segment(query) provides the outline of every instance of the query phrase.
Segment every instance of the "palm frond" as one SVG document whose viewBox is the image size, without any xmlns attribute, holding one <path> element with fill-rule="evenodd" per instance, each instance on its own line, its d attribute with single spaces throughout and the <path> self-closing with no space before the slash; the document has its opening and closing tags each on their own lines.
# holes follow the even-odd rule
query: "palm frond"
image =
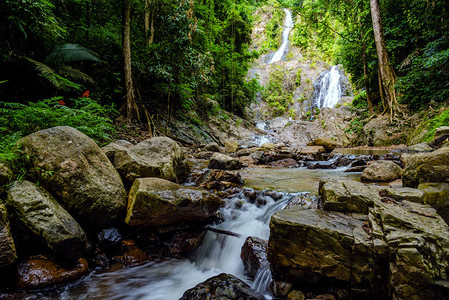
<svg viewBox="0 0 449 300">
<path fill-rule="evenodd" d="M 90 50 L 84 47 L 77 44 L 62 44 L 64 45 L 59 45 L 55 47 L 52 51 L 45 59 L 45 63 L 56 64 L 67 63 L 77 61 L 100 61 L 96 54 Z"/>
<path fill-rule="evenodd" d="M 62 65 L 59 69 L 59 71 L 61 74 L 71 78 L 75 80 L 80 80 L 86 82 L 94 83 L 94 82 L 93 78 L 88 75 L 80 70 L 75 68 L 73 68 L 67 65 Z"/>
<path fill-rule="evenodd" d="M 421 49 L 418 49 L 413 52 L 407 57 L 404 60 L 401 64 L 399 68 L 401 70 L 406 67 L 410 66 L 414 59 L 415 59 L 421 55 L 422 51 Z"/>
</svg>

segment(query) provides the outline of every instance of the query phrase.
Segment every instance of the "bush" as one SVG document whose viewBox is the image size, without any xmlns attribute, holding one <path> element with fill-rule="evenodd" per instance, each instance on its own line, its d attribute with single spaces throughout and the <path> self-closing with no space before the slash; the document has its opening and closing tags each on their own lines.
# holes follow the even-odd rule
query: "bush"
<svg viewBox="0 0 449 300">
<path fill-rule="evenodd" d="M 435 132 L 436 129 L 442 126 L 449 126 L 449 109 L 448 109 L 444 111 L 439 115 L 435 116 L 434 118 L 429 121 L 427 128 L 428 128 L 428 132 L 427 133 L 424 137 L 423 142 L 430 142 L 433 140 Z"/>
<path fill-rule="evenodd" d="M 61 97 L 55 97 L 34 103 L 23 104 L 15 103 L 0 102 L 0 161 L 4 161 L 8 164 L 12 164 L 17 157 L 17 151 L 15 147 L 16 142 L 22 137 L 37 131 L 56 126 L 69 126 L 74 127 L 93 139 L 100 145 L 102 145 L 111 140 L 116 133 L 115 128 L 110 118 L 118 115 L 118 111 L 111 106 L 102 106 L 94 100 L 90 98 L 86 98 L 70 99 L 71 107 L 65 105 Z"/>
</svg>

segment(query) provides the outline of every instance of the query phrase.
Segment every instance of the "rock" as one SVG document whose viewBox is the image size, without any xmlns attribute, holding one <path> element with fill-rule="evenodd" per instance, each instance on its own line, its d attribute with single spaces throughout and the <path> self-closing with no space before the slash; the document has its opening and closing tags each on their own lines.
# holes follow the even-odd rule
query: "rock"
<svg viewBox="0 0 449 300">
<path fill-rule="evenodd" d="M 236 141 L 232 140 L 225 140 L 223 144 L 224 144 L 225 150 L 228 153 L 235 153 L 239 149 L 239 145 Z"/>
<path fill-rule="evenodd" d="M 205 145 L 204 149 L 207 151 L 214 152 L 221 152 L 220 146 L 215 142 L 211 142 L 213 143 L 210 143 L 206 145 Z"/>
<path fill-rule="evenodd" d="M 402 173 L 403 185 L 406 187 L 412 187 L 416 188 L 420 183 L 433 182 L 438 182 L 449 183 L 449 147 L 444 147 L 432 152 L 426 153 L 420 153 L 412 155 L 402 155 L 401 160 L 405 164 L 403 174 Z"/>
<path fill-rule="evenodd" d="M 256 277 L 257 273 L 260 269 L 267 268 L 269 265 L 267 258 L 267 250 L 268 242 L 259 238 L 255 237 L 248 237 L 245 241 L 244 245 L 242 246 L 241 255 L 245 268 L 245 269 L 249 276 L 253 279 Z"/>
<path fill-rule="evenodd" d="M 355 250 L 353 226 L 362 226 L 363 221 L 354 218 L 343 214 L 312 209 L 304 209 L 294 205 L 287 210 L 280 210 L 272 216 L 270 224 L 270 236 L 268 248 L 268 259 L 271 264 L 273 275 L 276 280 L 286 280 L 294 284 L 315 283 L 321 282 L 325 277 L 349 282 L 352 280 L 353 262 L 352 255 Z"/>
<path fill-rule="evenodd" d="M 46 257 L 42 256 L 33 257 L 19 263 L 17 267 L 17 286 L 22 289 L 30 290 L 39 289 L 70 282 L 80 278 L 88 272 L 88 263 L 84 258 L 80 258 L 74 267 L 70 268 L 63 267 Z"/>
<path fill-rule="evenodd" d="M 443 126 L 436 128 L 434 135 L 434 139 L 437 139 L 443 136 L 444 135 L 445 135 L 449 134 L 449 126 Z"/>
<path fill-rule="evenodd" d="M 430 147 L 428 143 L 421 143 L 419 144 L 412 145 L 408 147 L 407 147 L 406 151 L 409 152 L 431 152 L 435 150 L 434 148 Z"/>
<path fill-rule="evenodd" d="M 235 155 L 238 157 L 246 156 L 250 156 L 253 153 L 257 151 L 259 151 L 257 147 L 252 147 L 254 148 L 245 148 L 237 151 Z M 264 152 L 262 151 L 261 151 L 262 153 Z"/>
<path fill-rule="evenodd" d="M 445 221 L 449 225 L 449 183 L 421 183 L 418 187 L 419 190 L 423 192 L 423 196 L 420 202 L 431 205 Z M 413 202 L 418 202 L 417 200 Z"/>
<path fill-rule="evenodd" d="M 304 294 L 300 291 L 298 290 L 294 290 L 290 292 L 287 297 L 287 300 L 304 300 L 306 299 Z"/>
<path fill-rule="evenodd" d="M 242 169 L 243 165 L 238 159 L 219 153 L 214 153 L 211 158 L 209 164 L 208 168 L 212 169 L 233 170 Z"/>
<path fill-rule="evenodd" d="M 120 248 L 122 255 L 114 256 L 113 260 L 119 262 L 123 266 L 131 266 L 140 265 L 146 262 L 150 261 L 150 257 L 148 256 L 146 252 L 139 247 L 134 240 L 130 239 L 128 240 L 122 240 L 120 244 L 121 246 Z"/>
<path fill-rule="evenodd" d="M 8 183 L 10 180 L 12 176 L 12 172 L 9 167 L 4 164 L 0 162 L 0 187 Z"/>
<path fill-rule="evenodd" d="M 126 150 L 133 146 L 133 144 L 125 140 L 118 140 L 116 141 L 111 143 L 101 148 L 102 152 L 106 155 L 111 162 L 113 164 L 114 164 L 115 158 L 115 154 L 118 152 L 122 151 L 126 152 Z"/>
<path fill-rule="evenodd" d="M 326 152 L 332 152 L 338 145 L 338 143 L 333 139 L 329 137 L 317 137 L 313 142 L 314 145 L 319 146 L 323 146 L 326 150 Z"/>
<path fill-rule="evenodd" d="M 267 162 L 267 158 L 264 151 L 258 151 L 251 153 L 249 156 L 253 159 L 258 163 L 261 164 L 265 164 Z"/>
<path fill-rule="evenodd" d="M 16 218 L 44 242 L 57 258 L 69 261 L 76 261 L 86 252 L 87 242 L 86 234 L 81 227 L 66 210 L 64 210 L 50 194 L 45 190 L 28 181 L 17 181 L 9 188 L 7 200 L 7 204 L 15 218 Z"/>
<path fill-rule="evenodd" d="M 292 168 L 298 166 L 298 164 L 296 160 L 292 158 L 287 158 L 285 159 L 279 160 L 271 162 L 270 165 L 271 167 L 278 168 Z"/>
<path fill-rule="evenodd" d="M 17 258 L 16 250 L 13 238 L 10 231 L 9 222 L 7 216 L 7 211 L 4 205 L 0 204 L 0 269 L 9 266 L 14 263 Z"/>
<path fill-rule="evenodd" d="M 351 167 L 345 170 L 344 172 L 363 172 L 363 170 L 368 166 L 358 166 L 356 167 Z"/>
<path fill-rule="evenodd" d="M 200 300 L 215 299 L 238 300 L 242 299 L 249 300 L 260 300 L 265 299 L 265 297 L 252 290 L 251 287 L 233 275 L 223 273 L 213 277 L 197 285 L 193 288 L 186 291 L 180 299 L 181 300 Z"/>
<path fill-rule="evenodd" d="M 305 147 L 300 149 L 299 154 L 304 155 L 310 154 L 315 155 L 313 154 L 325 152 L 325 148 L 322 146 L 307 146 Z"/>
<path fill-rule="evenodd" d="M 23 157 L 28 158 L 28 164 L 30 168 L 30 174 L 34 174 L 34 178 L 39 181 L 40 185 L 50 192 L 81 225 L 88 227 L 99 228 L 115 222 L 124 211 L 126 204 L 126 193 L 121 178 L 108 159 L 101 151 L 94 141 L 74 128 L 63 126 L 39 131 L 23 138 L 19 142 L 23 151 Z"/>
<path fill-rule="evenodd" d="M 203 222 L 214 215 L 217 210 L 222 205 L 222 201 L 217 196 L 206 191 L 192 188 L 187 188 L 166 180 L 158 178 L 138 178 L 135 182 L 131 189 L 129 194 L 128 207 L 125 223 L 131 226 L 160 226 L 179 223 L 180 222 Z"/>
<path fill-rule="evenodd" d="M 392 131 L 391 124 L 390 120 L 388 116 L 381 116 L 372 119 L 364 125 L 362 135 L 364 139 L 363 142 L 364 144 L 377 147 L 386 146 L 392 145 L 395 140 L 402 138 L 403 132 L 397 130 L 392 133 L 389 133 Z"/>
<path fill-rule="evenodd" d="M 169 253 L 170 257 L 179 259 L 192 257 L 200 246 L 204 239 L 206 232 L 205 230 L 198 230 L 200 231 L 188 232 L 177 232 L 170 241 L 169 246 Z"/>
<path fill-rule="evenodd" d="M 261 149 L 266 150 L 272 150 L 277 146 L 274 143 L 268 142 L 263 144 L 260 147 Z"/>
<path fill-rule="evenodd" d="M 244 184 L 244 182 L 239 172 L 234 172 L 215 169 L 205 171 L 195 182 L 200 188 L 203 188 L 209 190 L 224 190 L 233 187 L 238 187 Z"/>
<path fill-rule="evenodd" d="M 350 180 L 321 180 L 319 186 L 319 193 L 322 198 L 323 205 L 325 210 L 329 210 L 341 212 L 354 212 L 367 214 L 369 209 L 373 204 L 373 199 L 379 197 L 377 192 L 369 189 L 362 183 Z"/>
<path fill-rule="evenodd" d="M 284 281 L 273 281 L 273 279 L 270 283 L 270 289 L 271 291 L 275 296 L 284 298 L 289 294 L 292 289 L 292 284 L 288 282 Z"/>
<path fill-rule="evenodd" d="M 106 252 L 112 252 L 118 249 L 120 246 L 122 239 L 122 235 L 118 229 L 116 228 L 107 228 L 97 233 L 97 237 L 98 245 L 101 249 L 105 249 Z"/>
<path fill-rule="evenodd" d="M 169 138 L 165 137 L 154 137 L 139 143 L 129 148 L 125 151 L 120 151 L 116 152 L 114 160 L 114 166 L 121 175 L 126 187 L 130 188 L 136 178 L 157 177 L 179 183 L 184 182 L 190 172 L 190 168 L 181 149 L 176 142 Z"/>
<path fill-rule="evenodd" d="M 395 180 L 401 177 L 402 169 L 395 163 L 391 161 L 384 160 L 380 160 L 372 163 L 367 166 L 363 171 L 361 178 L 362 181 L 375 182 L 390 182 Z"/>
<path fill-rule="evenodd" d="M 336 165 L 331 161 L 319 161 L 317 162 L 308 162 L 307 165 L 307 169 L 336 169 Z"/>
</svg>

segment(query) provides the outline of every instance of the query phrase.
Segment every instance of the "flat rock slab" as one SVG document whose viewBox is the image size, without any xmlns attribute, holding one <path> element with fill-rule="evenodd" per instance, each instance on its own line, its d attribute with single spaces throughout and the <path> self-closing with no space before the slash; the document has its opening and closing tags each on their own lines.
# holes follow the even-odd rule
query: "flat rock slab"
<svg viewBox="0 0 449 300">
<path fill-rule="evenodd" d="M 51 249 L 55 256 L 61 259 L 72 261 L 76 261 L 86 252 L 87 242 L 86 234 L 81 227 L 69 213 L 45 190 L 28 181 L 17 181 L 9 188 L 7 200 L 7 204 L 14 216 L 37 236 Z"/>
<path fill-rule="evenodd" d="M 193 188 L 187 188 L 166 180 L 158 178 L 140 178 L 135 180 L 129 194 L 128 207 L 125 223 L 131 226 L 141 226 L 145 225 L 154 226 L 160 226 L 185 222 L 202 222 L 213 216 L 217 210 L 221 207 L 222 201 L 219 197 L 206 191 Z"/>
<path fill-rule="evenodd" d="M 208 168 L 212 169 L 231 170 L 237 170 L 242 168 L 244 164 L 237 159 L 220 153 L 214 153 L 211 158 L 209 163 Z"/>
<path fill-rule="evenodd" d="M 72 127 L 62 126 L 36 132 L 21 139 L 19 143 L 23 151 L 23 157 L 28 160 L 29 170 L 35 180 L 55 197 L 81 225 L 88 227 L 99 228 L 115 222 L 125 210 L 126 200 L 126 193 L 121 179 L 115 168 L 93 140 Z"/>
</svg>

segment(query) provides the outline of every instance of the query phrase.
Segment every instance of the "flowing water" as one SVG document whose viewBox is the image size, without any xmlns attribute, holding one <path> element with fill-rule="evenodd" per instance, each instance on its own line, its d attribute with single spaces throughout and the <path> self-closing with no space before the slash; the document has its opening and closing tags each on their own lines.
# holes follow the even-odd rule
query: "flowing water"
<svg viewBox="0 0 449 300">
<path fill-rule="evenodd" d="M 282 43 L 280 47 L 274 54 L 270 61 L 267 63 L 271 64 L 280 61 L 286 52 L 289 40 L 289 36 L 290 32 L 293 27 L 293 22 L 292 15 L 290 11 L 284 8 L 285 15 L 284 24 L 284 29 L 282 35 Z"/>
<path fill-rule="evenodd" d="M 331 108 L 335 106 L 341 98 L 342 93 L 341 80 L 341 74 L 337 66 L 333 66 L 330 71 L 324 74 L 315 84 L 315 95 L 314 106 L 318 108 L 325 107 Z"/>
</svg>

